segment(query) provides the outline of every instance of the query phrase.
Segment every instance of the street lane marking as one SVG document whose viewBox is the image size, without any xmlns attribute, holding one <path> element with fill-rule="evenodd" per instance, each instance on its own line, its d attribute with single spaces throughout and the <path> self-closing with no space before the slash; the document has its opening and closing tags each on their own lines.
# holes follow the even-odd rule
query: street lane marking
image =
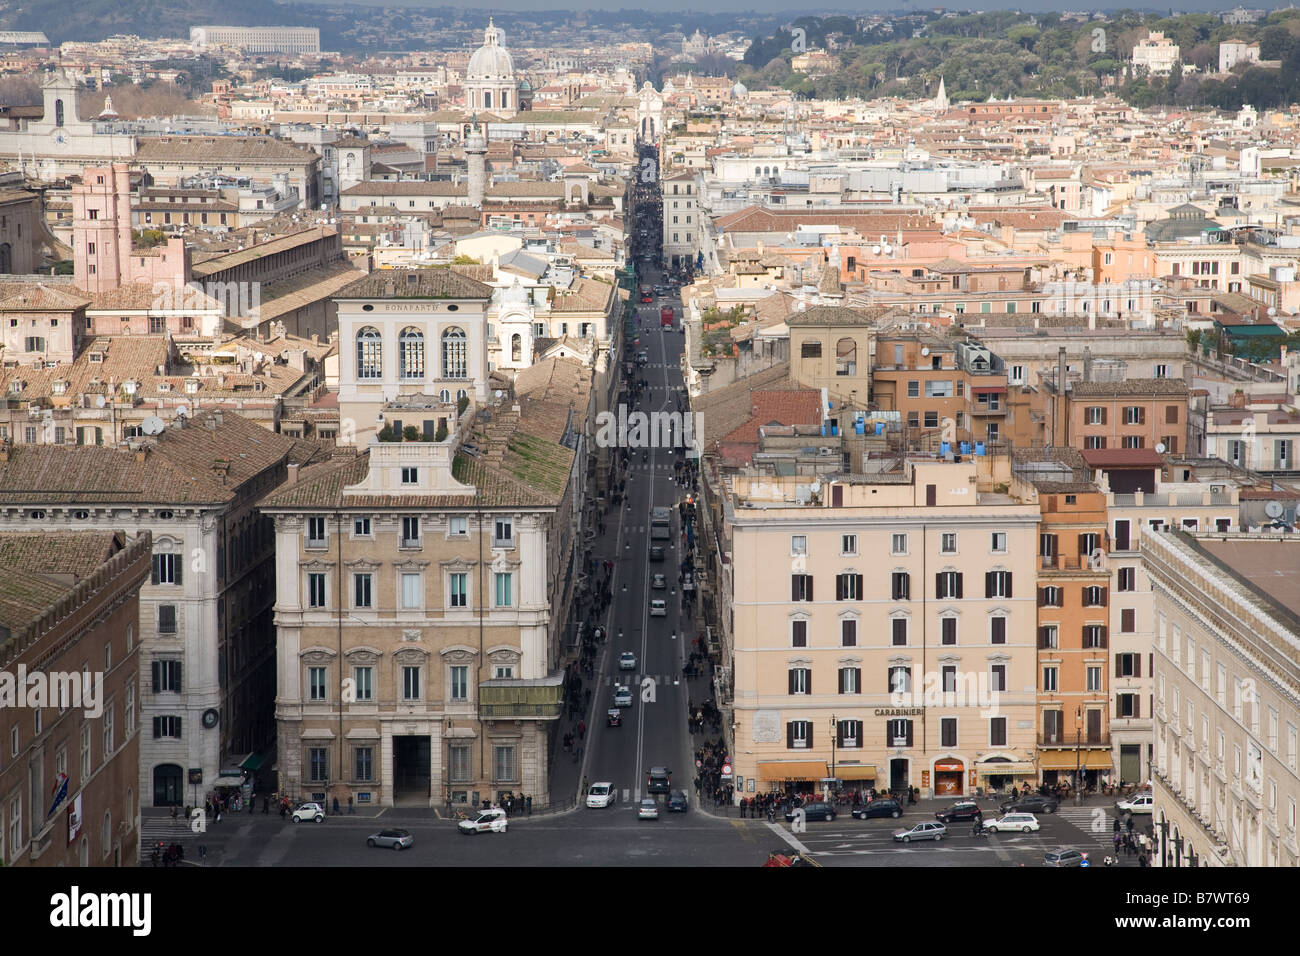
<svg viewBox="0 0 1300 956">
<path fill-rule="evenodd" d="M 766 826 L 775 833 L 790 846 L 801 853 L 808 854 L 812 852 L 795 838 L 786 828 L 774 823 L 767 823 Z"/>
</svg>

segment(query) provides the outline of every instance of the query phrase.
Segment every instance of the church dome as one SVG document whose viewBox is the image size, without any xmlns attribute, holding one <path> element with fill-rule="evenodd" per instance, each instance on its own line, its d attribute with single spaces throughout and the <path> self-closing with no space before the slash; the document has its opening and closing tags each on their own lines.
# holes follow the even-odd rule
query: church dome
<svg viewBox="0 0 1300 956">
<path fill-rule="evenodd" d="M 514 69 L 512 57 L 502 44 L 503 37 L 501 31 L 494 27 L 490 18 L 489 26 L 485 30 L 483 46 L 473 53 L 469 60 L 466 75 L 467 81 L 491 81 L 496 80 L 513 81 Z"/>
<path fill-rule="evenodd" d="M 739 81 L 733 86 L 731 91 L 733 98 L 740 99 L 748 95 L 748 89 Z"/>
</svg>

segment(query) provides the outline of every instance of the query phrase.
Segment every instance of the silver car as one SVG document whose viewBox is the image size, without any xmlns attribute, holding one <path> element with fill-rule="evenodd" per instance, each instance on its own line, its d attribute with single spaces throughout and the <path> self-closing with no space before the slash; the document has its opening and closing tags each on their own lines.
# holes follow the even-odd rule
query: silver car
<svg viewBox="0 0 1300 956">
<path fill-rule="evenodd" d="M 367 846 L 373 848 L 389 848 L 401 850 L 414 846 L 414 837 L 409 831 L 402 829 L 385 829 L 371 835 L 367 840 Z"/>
<path fill-rule="evenodd" d="M 897 842 L 909 843 L 915 840 L 931 840 L 940 841 L 948 833 L 945 825 L 936 821 L 926 821 L 917 824 L 910 829 L 893 832 L 893 839 Z"/>
</svg>

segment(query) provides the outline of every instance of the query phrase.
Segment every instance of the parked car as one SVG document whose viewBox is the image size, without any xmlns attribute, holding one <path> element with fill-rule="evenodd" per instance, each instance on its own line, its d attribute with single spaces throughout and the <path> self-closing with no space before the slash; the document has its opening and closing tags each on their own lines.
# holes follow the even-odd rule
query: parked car
<svg viewBox="0 0 1300 956">
<path fill-rule="evenodd" d="M 653 798 L 647 797 L 640 800 L 638 806 L 638 819 L 658 819 L 659 815 L 658 803 Z"/>
<path fill-rule="evenodd" d="M 650 548 L 650 560 L 655 562 L 664 561 L 665 559 L 665 551 L 664 546 L 656 545 Z"/>
<path fill-rule="evenodd" d="M 322 823 L 325 817 L 324 807 L 317 803 L 311 802 L 303 804 L 292 812 L 292 822 L 297 823 L 299 822 L 310 821 L 317 823 Z"/>
<path fill-rule="evenodd" d="M 1035 814 L 1040 813 L 1056 813 L 1060 802 L 1055 798 L 1036 795 L 1029 795 L 1013 800 L 1005 802 L 1000 806 L 1001 813 L 1020 812 Z"/>
<path fill-rule="evenodd" d="M 945 824 L 957 822 L 974 820 L 977 816 L 982 816 L 982 809 L 974 801 L 961 801 L 945 809 L 935 812 L 935 818 Z"/>
<path fill-rule="evenodd" d="M 999 832 L 1018 831 L 1026 833 L 1040 830 L 1040 825 L 1035 815 L 1031 813 L 1024 813 L 1015 812 L 1004 815 L 1001 819 L 990 821 L 984 825 L 984 829 L 990 832 Z"/>
<path fill-rule="evenodd" d="M 636 666 L 636 657 L 635 652 L 627 651 L 620 654 L 619 665 L 619 670 L 635 670 Z"/>
<path fill-rule="evenodd" d="M 1154 803 L 1153 794 L 1148 792 L 1138 793 L 1127 799 L 1116 801 L 1116 810 L 1123 814 L 1149 814 L 1153 812 Z"/>
<path fill-rule="evenodd" d="M 508 824 L 507 815 L 502 808 L 491 808 L 479 812 L 475 818 L 460 821 L 458 825 L 459 832 L 466 834 L 476 834 L 482 832 L 506 833 Z"/>
<path fill-rule="evenodd" d="M 402 829 L 386 829 L 371 835 L 367 840 L 367 846 L 373 848 L 379 847 L 400 850 L 412 847 L 414 843 L 414 837 L 409 831 Z"/>
<path fill-rule="evenodd" d="M 632 705 L 632 695 L 628 686 L 621 684 L 616 684 L 614 688 L 613 699 L 616 708 L 629 707 Z"/>
<path fill-rule="evenodd" d="M 667 810 L 670 812 L 687 812 L 689 808 L 689 804 L 687 796 L 685 792 L 681 790 L 673 790 L 671 793 L 667 803 Z"/>
<path fill-rule="evenodd" d="M 1080 867 L 1083 863 L 1083 856 L 1081 852 L 1070 848 L 1058 847 L 1044 852 L 1044 865 L 1051 867 Z"/>
<path fill-rule="evenodd" d="M 805 822 L 810 821 L 833 821 L 836 816 L 836 812 L 830 804 L 824 803 L 808 803 L 801 808 Z M 785 814 L 785 818 L 789 823 L 796 819 L 797 810 L 793 810 Z"/>
<path fill-rule="evenodd" d="M 947 828 L 943 823 L 926 821 L 917 824 L 910 829 L 895 831 L 892 838 L 897 842 L 909 843 L 915 840 L 931 840 L 940 841 L 947 833 Z"/>
<path fill-rule="evenodd" d="M 652 589 L 661 590 L 666 588 L 666 579 L 664 574 L 653 574 L 651 584 Z"/>
<path fill-rule="evenodd" d="M 615 797 L 614 785 L 610 782 L 598 782 L 590 786 L 586 800 L 586 807 L 591 808 L 604 808 L 610 806 Z"/>
<path fill-rule="evenodd" d="M 853 817 L 859 819 L 866 819 L 880 817 L 899 818 L 903 811 L 902 805 L 897 801 L 892 799 L 877 799 L 865 804 L 855 805 L 850 812 Z"/>
<path fill-rule="evenodd" d="M 661 599 L 654 599 L 649 602 L 649 616 L 666 616 L 666 602 Z"/>
</svg>

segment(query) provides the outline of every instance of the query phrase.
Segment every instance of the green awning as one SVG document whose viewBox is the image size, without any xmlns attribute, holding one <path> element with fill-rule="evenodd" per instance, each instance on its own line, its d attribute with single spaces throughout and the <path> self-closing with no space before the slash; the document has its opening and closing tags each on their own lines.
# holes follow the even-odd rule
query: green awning
<svg viewBox="0 0 1300 956">
<path fill-rule="evenodd" d="M 257 772 L 266 760 L 266 755 L 261 753 L 253 753 L 241 763 L 240 768 L 252 772 Z"/>
</svg>

